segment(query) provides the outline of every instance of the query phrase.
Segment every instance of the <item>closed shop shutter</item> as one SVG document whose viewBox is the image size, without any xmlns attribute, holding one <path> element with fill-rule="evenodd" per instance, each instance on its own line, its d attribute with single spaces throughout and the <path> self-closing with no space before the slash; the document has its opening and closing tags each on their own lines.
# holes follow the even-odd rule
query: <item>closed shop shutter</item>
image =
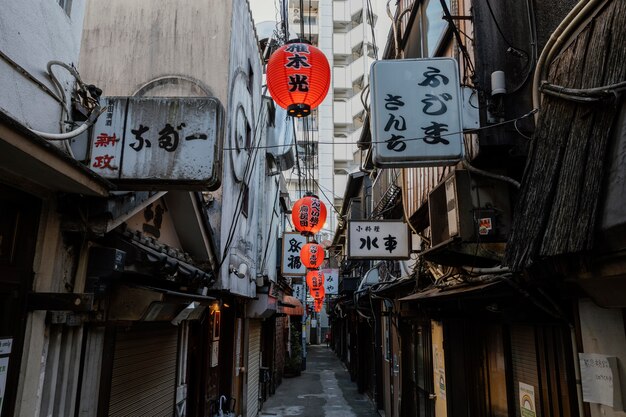
<svg viewBox="0 0 626 417">
<path fill-rule="evenodd" d="M 261 326 L 261 320 L 250 320 L 249 325 L 249 340 L 248 363 L 247 397 L 247 417 L 253 417 L 257 416 L 259 403 L 259 380 L 260 358 Z"/>
<path fill-rule="evenodd" d="M 178 328 L 169 324 L 145 325 L 125 331 L 121 330 L 117 332 L 113 364 L 109 412 L 110 417 L 134 416 L 169 417 L 173 416 L 176 375 Z"/>
<path fill-rule="evenodd" d="M 533 326 L 527 325 L 515 325 L 511 327 L 511 350 L 514 384 L 515 406 L 515 413 L 516 417 L 521 417 L 519 391 L 519 382 L 534 386 L 535 400 L 537 417 L 541 417 L 541 410 L 539 406 L 539 382 L 537 366 L 537 360 L 535 336 L 535 330 Z"/>
</svg>

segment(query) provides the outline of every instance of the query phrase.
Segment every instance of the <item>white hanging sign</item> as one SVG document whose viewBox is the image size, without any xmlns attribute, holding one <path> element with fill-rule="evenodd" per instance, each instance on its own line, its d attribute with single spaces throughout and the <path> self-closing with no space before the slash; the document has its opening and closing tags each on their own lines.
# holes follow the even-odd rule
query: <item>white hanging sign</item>
<svg viewBox="0 0 626 417">
<path fill-rule="evenodd" d="M 348 259 L 410 259 L 411 243 L 408 225 L 401 221 L 352 221 L 348 222 Z"/>
<path fill-rule="evenodd" d="M 617 357 L 592 353 L 579 353 L 579 357 L 581 376 L 583 401 L 593 403 L 601 404 L 621 410 L 622 406 L 621 393 L 621 388 L 619 376 L 619 371 L 617 363 Z"/>
<path fill-rule="evenodd" d="M 321 270 L 324 275 L 325 279 L 324 283 L 325 285 L 325 295 L 338 295 L 338 287 L 339 279 L 338 281 L 339 269 L 332 269 L 323 269 Z"/>
<path fill-rule="evenodd" d="M 188 97 L 172 98 L 109 97 L 101 99 L 105 102 L 105 111 L 94 125 L 90 153 L 89 168 L 103 177 L 136 189 L 154 189 L 155 185 L 163 189 L 168 189 L 183 185 L 188 189 L 215 189 L 220 185 L 219 170 L 224 113 L 219 100 L 212 98 L 192 98 Z"/>
<path fill-rule="evenodd" d="M 457 62 L 451 58 L 430 58 L 423 59 L 389 60 L 376 61 L 371 67 L 371 132 L 373 147 L 373 162 L 380 167 L 410 167 L 455 165 L 464 155 L 462 114 L 463 110 Z"/>
<path fill-rule="evenodd" d="M 282 245 L 281 269 L 282 275 L 291 276 L 302 276 L 306 274 L 306 267 L 301 263 L 300 252 L 302 248 L 306 243 L 306 237 L 296 232 L 286 232 L 283 234 Z"/>
</svg>

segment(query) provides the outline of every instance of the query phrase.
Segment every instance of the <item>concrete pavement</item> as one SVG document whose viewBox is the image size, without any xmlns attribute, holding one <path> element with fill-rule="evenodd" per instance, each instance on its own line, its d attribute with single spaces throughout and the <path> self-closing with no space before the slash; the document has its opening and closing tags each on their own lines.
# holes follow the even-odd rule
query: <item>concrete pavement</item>
<svg viewBox="0 0 626 417">
<path fill-rule="evenodd" d="M 263 405 L 258 417 L 281 417 L 286 416 L 313 417 L 379 417 L 374 405 L 365 394 L 358 394 L 356 384 L 351 381 L 349 374 L 341 361 L 336 357 L 335 353 L 324 345 L 309 345 L 307 349 L 307 370 L 302 372 L 301 376 L 290 378 L 283 378 L 281 385 L 277 389 L 275 395 L 269 398 Z"/>
</svg>

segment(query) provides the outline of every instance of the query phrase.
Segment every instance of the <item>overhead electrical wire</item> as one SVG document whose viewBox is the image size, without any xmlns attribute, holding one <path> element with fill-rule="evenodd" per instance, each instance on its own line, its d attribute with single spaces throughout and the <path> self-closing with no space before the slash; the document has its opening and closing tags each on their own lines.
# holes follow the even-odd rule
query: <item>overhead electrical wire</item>
<svg viewBox="0 0 626 417">
<path fill-rule="evenodd" d="M 443 137 L 461 134 L 471 134 L 501 126 L 519 121 L 531 116 L 536 113 L 539 109 L 534 109 L 515 119 L 511 119 L 494 124 L 477 128 L 460 131 L 445 133 L 443 133 L 439 136 Z M 268 149 L 272 148 L 285 147 L 285 145 L 269 145 L 267 146 L 258 146 L 259 149 Z M 423 140 L 427 137 L 417 137 L 413 138 L 404 138 L 403 141 L 410 141 Z M 322 141 L 318 141 L 317 144 L 334 144 L 334 142 Z M 386 141 L 370 141 L 371 144 L 386 143 Z M 223 148 L 223 150 L 229 150 L 227 151 L 238 150 L 237 148 Z M 357 142 L 347 142 L 344 144 L 352 144 L 357 145 Z M 294 147 L 294 144 L 290 145 Z"/>
</svg>

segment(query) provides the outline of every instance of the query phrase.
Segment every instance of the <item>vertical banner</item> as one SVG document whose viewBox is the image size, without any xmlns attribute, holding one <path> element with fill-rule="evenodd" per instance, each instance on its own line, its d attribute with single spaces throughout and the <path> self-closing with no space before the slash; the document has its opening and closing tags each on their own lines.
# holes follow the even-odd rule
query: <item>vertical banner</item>
<svg viewBox="0 0 626 417">
<path fill-rule="evenodd" d="M 339 269 L 322 269 L 325 279 L 325 291 L 326 295 L 338 295 L 338 279 Z"/>
<path fill-rule="evenodd" d="M 306 237 L 296 232 L 286 232 L 283 234 L 282 245 L 281 268 L 281 274 L 288 276 L 302 276 L 306 274 L 306 268 L 302 263 L 300 257 L 300 252 L 306 241 Z"/>
</svg>

